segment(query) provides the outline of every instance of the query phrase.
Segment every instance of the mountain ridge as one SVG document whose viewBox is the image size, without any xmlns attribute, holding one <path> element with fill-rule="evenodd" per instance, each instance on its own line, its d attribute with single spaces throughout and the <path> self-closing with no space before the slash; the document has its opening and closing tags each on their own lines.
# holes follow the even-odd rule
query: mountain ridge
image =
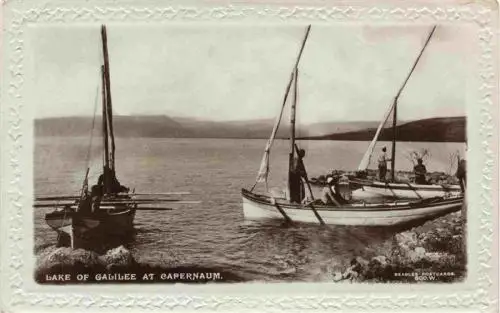
<svg viewBox="0 0 500 313">
<path fill-rule="evenodd" d="M 407 122 L 396 126 L 396 135 L 397 141 L 410 141 L 415 142 L 419 141 L 428 142 L 466 142 L 466 117 L 440 117 L 438 118 L 431 118 Z M 347 132 L 335 133 L 319 136 L 312 136 L 306 138 L 312 140 L 365 141 L 371 141 L 375 136 L 377 128 L 370 128 L 362 130 Z M 392 141 L 394 132 L 392 127 L 386 127 L 381 130 L 377 141 Z"/>
<path fill-rule="evenodd" d="M 233 138 L 266 139 L 270 136 L 274 123 L 274 119 L 266 119 L 222 122 L 180 117 L 142 115 L 136 116 L 115 115 L 113 120 L 116 137 L 183 138 Z M 465 117 L 446 117 L 425 119 L 400 123 L 397 127 L 398 141 L 464 141 L 465 135 Z M 299 126 L 297 130 L 298 138 L 306 140 L 339 140 L 366 141 L 372 140 L 379 122 L 375 121 L 355 121 L 351 122 L 333 121 Z M 94 128 L 100 129 L 101 121 L 100 116 L 96 116 L 95 121 L 90 117 L 76 116 L 72 117 L 56 117 L 35 119 L 35 136 L 88 136 L 94 121 Z M 378 140 L 392 140 L 392 128 L 384 128 Z M 289 138 L 289 127 L 282 127 L 278 130 L 277 138 L 284 139 Z"/>
</svg>

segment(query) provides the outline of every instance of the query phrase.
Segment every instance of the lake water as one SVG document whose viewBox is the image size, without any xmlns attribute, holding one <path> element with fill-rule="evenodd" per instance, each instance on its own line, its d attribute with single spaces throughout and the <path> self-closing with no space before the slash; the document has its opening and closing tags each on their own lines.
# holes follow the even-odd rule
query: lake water
<svg viewBox="0 0 500 313">
<path fill-rule="evenodd" d="M 380 249 L 390 241 L 394 233 L 374 228 L 334 227 L 322 229 L 314 225 L 283 226 L 278 222 L 257 223 L 245 221 L 243 217 L 240 189 L 253 186 L 267 140 L 197 139 L 117 138 L 116 164 L 117 176 L 121 183 L 138 192 L 190 191 L 189 199 L 202 200 L 201 204 L 176 206 L 174 211 L 138 211 L 135 220 L 137 235 L 128 247 L 138 262 L 154 265 L 193 265 L 225 268 L 249 279 L 270 280 L 294 280 L 309 281 L 328 280 L 328 273 L 333 267 L 346 265 L 352 257 L 361 256 L 368 258 L 380 254 Z M 35 192 L 39 195 L 79 194 L 85 171 L 89 138 L 37 137 L 35 151 Z M 334 169 L 355 170 L 369 143 L 364 142 L 305 141 L 298 144 L 307 151 L 305 162 L 310 178 Z M 407 155 L 414 150 L 428 149 L 430 154 L 427 164 L 428 171 L 450 172 L 450 156 L 457 151 L 463 156 L 465 145 L 457 143 L 398 143 L 397 168 L 410 170 L 413 166 Z M 281 188 L 285 187 L 289 142 L 278 140 L 271 151 L 271 168 L 269 186 Z M 57 235 L 45 223 L 43 218 L 47 210 L 40 209 L 35 212 L 35 252 L 54 245 Z M 95 142 L 90 161 L 91 167 L 90 182 L 95 183 L 103 163 L 99 145 Z M 380 151 L 381 144 L 390 148 L 390 143 L 379 143 L 376 149 Z"/>
</svg>

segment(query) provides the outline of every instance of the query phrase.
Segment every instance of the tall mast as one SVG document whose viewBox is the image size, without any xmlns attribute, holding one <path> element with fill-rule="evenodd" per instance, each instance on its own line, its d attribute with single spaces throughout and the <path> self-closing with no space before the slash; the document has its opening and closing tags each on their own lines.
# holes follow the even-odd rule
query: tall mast
<svg viewBox="0 0 500 313">
<path fill-rule="evenodd" d="M 290 118 L 291 128 L 291 152 L 293 156 L 295 143 L 296 126 L 295 128 L 296 112 L 297 101 L 298 83 L 298 68 L 295 68 L 294 77 L 294 89 L 293 100 L 291 108 L 291 114 Z"/>
<path fill-rule="evenodd" d="M 416 67 L 423 53 L 435 31 L 436 27 L 437 26 L 433 26 L 433 27 L 427 38 L 425 43 L 405 80 L 399 90 L 394 99 L 393 118 L 393 130 L 392 128 L 393 134 L 392 144 L 391 167 L 391 173 L 392 181 L 395 181 L 395 160 L 396 142 L 397 136 L 396 132 L 397 116 L 397 108 L 398 100 L 403 90 L 412 74 Z"/>
<path fill-rule="evenodd" d="M 394 183 L 395 179 L 395 165 L 396 147 L 397 133 L 396 135 L 397 127 L 397 98 L 394 99 L 393 112 L 393 123 L 392 128 L 393 136 L 392 140 L 391 161 L 391 179 Z"/>
<path fill-rule="evenodd" d="M 293 75 L 294 90 L 293 97 L 293 101 L 291 106 L 290 119 L 290 143 L 289 166 L 289 176 L 292 168 L 295 151 L 295 130 L 296 132 L 295 125 L 296 110 L 297 98 L 297 89 L 298 69 L 296 66 Z M 288 186 L 289 192 L 288 194 L 290 194 L 290 186 Z M 290 177 L 289 177 L 288 181 L 290 184 Z"/>
<path fill-rule="evenodd" d="M 267 178 L 269 171 L 269 156 L 271 147 L 274 140 L 276 136 L 281 120 L 282 116 L 290 91 L 294 77 L 294 72 L 298 65 L 308 37 L 310 30 L 311 26 L 309 25 L 306 29 L 305 35 L 301 45 L 300 50 L 298 54 L 288 83 L 285 91 L 280 112 L 276 119 L 274 127 L 266 146 L 257 177 L 256 181 L 252 189 L 253 190 L 258 182 L 266 182 L 266 189 L 267 187 Z"/>
<path fill-rule="evenodd" d="M 102 25 L 101 30 L 102 41 L 103 45 L 104 67 L 105 81 L 106 91 L 107 99 L 106 97 L 107 114 L 109 129 L 109 134 L 111 141 L 111 152 L 110 163 L 109 165 L 113 172 L 115 169 L 115 145 L 113 125 L 112 102 L 111 94 L 110 77 L 109 59 L 108 55 L 107 38 L 106 28 L 105 25 Z"/>
<path fill-rule="evenodd" d="M 290 178 L 292 167 L 294 155 L 295 139 L 295 112 L 297 93 L 297 69 L 310 31 L 311 25 L 308 25 L 302 43 L 295 63 L 292 71 L 289 83 L 288 83 L 283 102 L 283 108 L 285 106 L 292 83 L 294 83 L 294 95 L 293 102 L 291 108 L 290 123 L 291 121 L 291 133 L 290 140 L 291 148 L 289 156 L 288 182 L 287 186 L 289 198 L 291 194 L 290 191 Z"/>
<path fill-rule="evenodd" d="M 104 66 L 101 66 L 102 91 L 102 125 L 104 149 L 104 168 L 109 167 L 109 152 L 108 136 L 107 113 L 106 97 L 105 76 L 105 71 Z M 107 171 L 104 171 L 104 178 L 105 186 L 107 180 L 106 175 L 105 175 Z"/>
</svg>

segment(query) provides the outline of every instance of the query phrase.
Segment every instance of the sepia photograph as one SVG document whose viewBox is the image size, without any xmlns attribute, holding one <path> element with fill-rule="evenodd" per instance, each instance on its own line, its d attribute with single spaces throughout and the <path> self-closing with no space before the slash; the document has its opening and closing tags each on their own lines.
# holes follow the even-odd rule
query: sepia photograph
<svg viewBox="0 0 500 313">
<path fill-rule="evenodd" d="M 467 86 L 473 64 L 468 57 L 475 33 L 469 28 L 446 23 L 408 24 L 223 24 L 146 24 L 104 23 L 75 25 L 40 25 L 32 29 L 30 61 L 33 66 L 29 90 L 34 111 L 33 174 L 34 279 L 38 284 L 171 283 L 204 284 L 208 283 L 289 282 L 344 283 L 461 283 L 468 277 L 467 232 Z"/>
</svg>

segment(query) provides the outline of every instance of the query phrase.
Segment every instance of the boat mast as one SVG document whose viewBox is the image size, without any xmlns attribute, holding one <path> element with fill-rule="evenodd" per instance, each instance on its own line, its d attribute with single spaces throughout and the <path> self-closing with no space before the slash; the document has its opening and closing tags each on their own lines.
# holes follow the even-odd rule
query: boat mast
<svg viewBox="0 0 500 313">
<path fill-rule="evenodd" d="M 392 140 L 391 161 L 391 179 L 393 183 L 395 180 L 395 164 L 396 144 L 397 136 L 396 132 L 397 128 L 397 96 L 394 100 L 393 111 L 393 123 L 392 128 L 393 136 Z"/>
<path fill-rule="evenodd" d="M 276 136 L 281 120 L 284 109 L 290 92 L 291 86 L 293 82 L 295 69 L 296 69 L 298 65 L 307 39 L 310 31 L 311 25 L 308 25 L 302 44 L 295 63 L 288 83 L 285 91 L 283 100 L 280 112 L 276 119 L 275 124 L 270 137 L 266 145 L 266 146 L 257 177 L 256 181 L 251 190 L 253 190 L 258 182 L 266 182 L 266 190 L 267 188 L 267 177 L 269 173 L 269 156 L 271 147 L 274 140 Z"/>
<path fill-rule="evenodd" d="M 297 103 L 298 79 L 298 68 L 295 68 L 294 77 L 294 88 L 293 101 L 291 107 L 291 114 L 290 118 L 291 128 L 291 151 L 292 157 L 294 154 L 295 141 L 296 133 L 296 129 L 295 125 L 296 119 L 296 107 Z"/>
<path fill-rule="evenodd" d="M 397 108 L 398 100 L 403 90 L 412 74 L 416 67 L 423 53 L 435 31 L 436 27 L 437 26 L 433 26 L 433 27 L 427 38 L 425 43 L 405 80 L 399 90 L 394 99 L 393 112 L 393 125 L 392 129 L 393 135 L 392 144 L 391 167 L 391 176 L 393 183 L 395 180 L 395 157 L 396 147 L 397 133 L 396 129 L 397 119 Z"/>
<path fill-rule="evenodd" d="M 295 153 L 295 118 L 296 114 L 297 94 L 297 87 L 298 69 L 296 66 L 293 75 L 294 90 L 293 97 L 293 101 L 291 106 L 290 119 L 290 147 L 289 162 L 289 166 L 288 177 L 289 175 L 288 184 L 288 195 L 290 195 L 290 176 L 293 164 L 294 157 Z"/>
<path fill-rule="evenodd" d="M 283 106 L 286 102 L 287 97 L 292 83 L 294 83 L 294 93 L 293 102 L 291 106 L 290 122 L 291 126 L 290 127 L 291 133 L 290 140 L 291 148 L 289 156 L 288 184 L 288 191 L 287 193 L 290 197 L 290 176 L 292 168 L 294 156 L 295 146 L 295 115 L 297 96 L 297 82 L 298 66 L 310 31 L 311 25 L 308 25 L 301 47 L 294 66 L 284 99 Z"/>
<path fill-rule="evenodd" d="M 108 140 L 109 140 L 108 136 L 107 113 L 106 98 L 105 75 L 105 70 L 104 66 L 101 66 L 102 93 L 102 122 L 103 132 L 104 154 L 104 160 L 103 183 L 105 187 L 105 191 L 107 189 L 107 185 L 108 179 L 106 176 L 108 171 L 105 169 L 109 167 L 109 145 Z"/>
<path fill-rule="evenodd" d="M 109 58 L 108 54 L 106 26 L 102 24 L 101 29 L 102 42 L 104 61 L 104 72 L 105 76 L 106 96 L 107 115 L 109 128 L 109 134 L 111 141 L 111 153 L 109 162 L 109 166 L 113 173 L 115 172 L 115 144 L 113 126 L 112 103 L 111 93 L 110 78 Z"/>
</svg>

